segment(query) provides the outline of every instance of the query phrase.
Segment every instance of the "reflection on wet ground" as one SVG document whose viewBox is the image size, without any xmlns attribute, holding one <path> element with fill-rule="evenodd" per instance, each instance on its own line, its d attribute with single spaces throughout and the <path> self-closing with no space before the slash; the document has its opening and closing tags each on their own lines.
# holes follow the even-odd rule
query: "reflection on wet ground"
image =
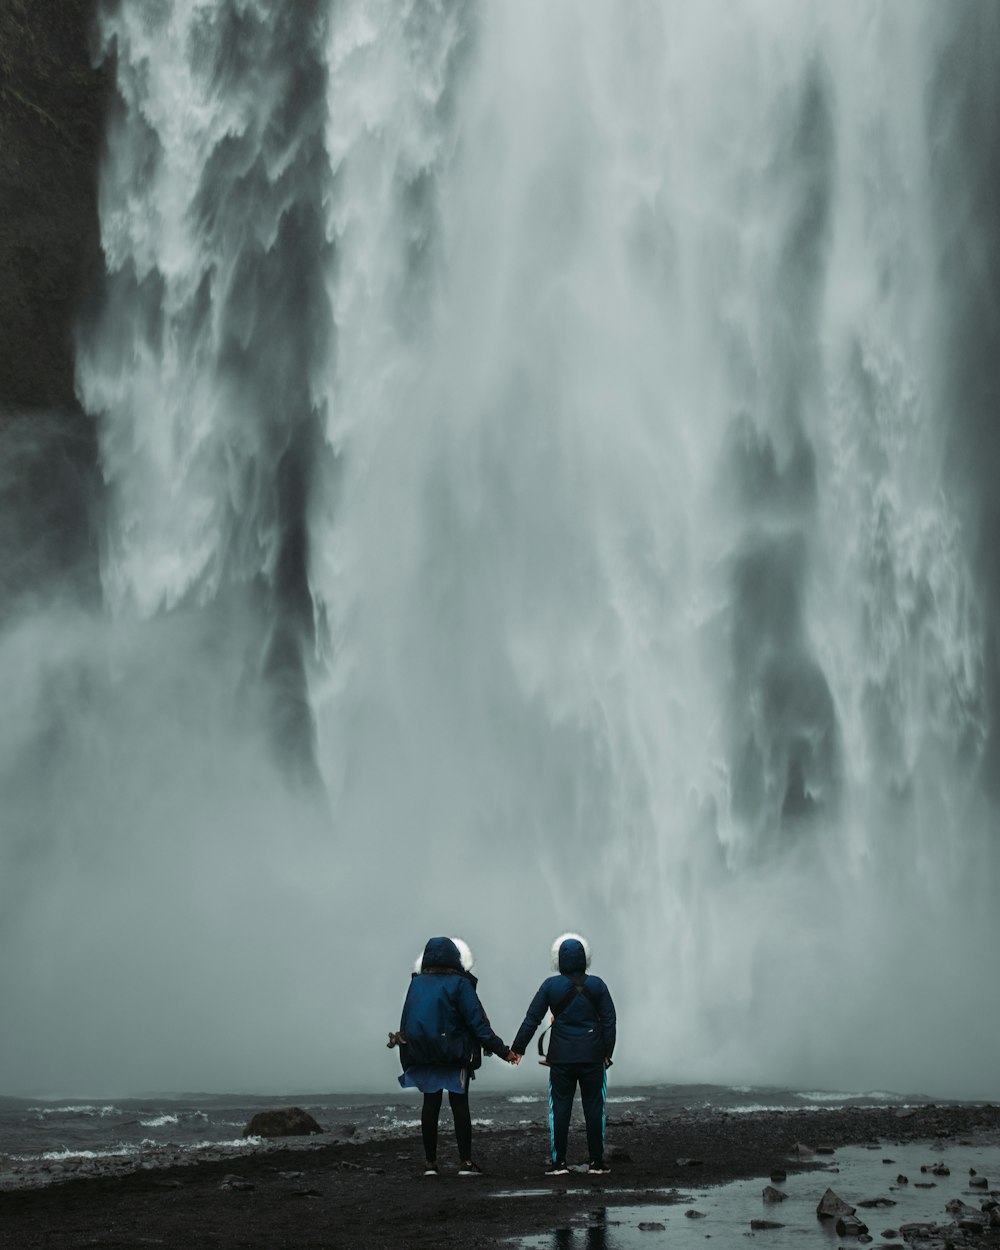
<svg viewBox="0 0 1000 1250">
<path fill-rule="evenodd" d="M 842 1242 L 833 1220 L 818 1220 L 815 1208 L 828 1187 L 857 1209 L 875 1240 L 890 1240 L 901 1224 L 924 1221 L 947 1225 L 951 1220 L 945 1204 L 957 1198 L 975 1208 L 991 1193 L 1000 1198 L 1000 1148 L 956 1143 L 913 1144 L 856 1146 L 837 1149 L 826 1168 L 795 1174 L 774 1187 L 788 1196 L 784 1201 L 765 1203 L 762 1194 L 769 1178 L 756 1178 L 683 1195 L 651 1190 L 641 1204 L 598 1206 L 600 1190 L 569 1190 L 569 1196 L 589 1197 L 592 1205 L 567 1221 L 566 1226 L 509 1242 L 511 1250 L 629 1250 L 660 1244 L 652 1234 L 667 1233 L 672 1247 L 694 1247 L 711 1238 L 718 1247 L 738 1246 L 750 1234 L 771 1250 L 785 1250 L 806 1245 L 836 1249 Z M 751 1220 L 766 1220 L 777 1227 L 752 1229 Z M 980 1180 L 970 1188 L 971 1172 Z M 877 1207 L 860 1205 L 882 1199 Z M 632 1195 L 640 1191 L 615 1191 Z"/>
</svg>

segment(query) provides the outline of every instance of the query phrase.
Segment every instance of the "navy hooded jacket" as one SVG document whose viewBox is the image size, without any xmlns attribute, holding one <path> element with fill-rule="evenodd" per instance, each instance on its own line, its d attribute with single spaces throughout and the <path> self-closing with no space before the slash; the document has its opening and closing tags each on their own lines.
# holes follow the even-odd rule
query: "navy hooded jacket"
<svg viewBox="0 0 1000 1250">
<path fill-rule="evenodd" d="M 483 1048 L 493 1054 L 507 1056 L 508 1046 L 494 1033 L 476 992 L 477 979 L 463 968 L 459 950 L 449 937 L 437 937 L 427 942 L 422 959 L 420 972 L 413 973 L 402 1011 L 400 1029 L 406 1040 L 400 1048 L 400 1059 L 404 1070 L 416 1064 L 456 1065 L 472 1069 L 480 1067 Z"/>
<path fill-rule="evenodd" d="M 547 1057 L 549 1064 L 574 1063 L 602 1063 L 612 1056 L 616 1040 L 616 1017 L 614 1005 L 607 986 L 601 978 L 586 973 L 587 955 L 583 944 L 574 937 L 561 942 L 558 951 L 558 974 L 544 981 L 535 995 L 511 1047 L 518 1054 L 523 1054 L 546 1013 L 551 1012 L 565 1001 L 566 1005 L 556 1016 L 552 1025 Z M 584 984 L 588 993 L 569 994 L 576 984 Z"/>
</svg>

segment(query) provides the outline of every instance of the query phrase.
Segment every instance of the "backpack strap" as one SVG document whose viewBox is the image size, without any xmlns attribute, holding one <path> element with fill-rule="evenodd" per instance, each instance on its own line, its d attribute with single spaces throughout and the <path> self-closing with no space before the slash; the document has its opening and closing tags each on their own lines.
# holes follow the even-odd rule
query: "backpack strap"
<svg viewBox="0 0 1000 1250">
<path fill-rule="evenodd" d="M 598 1018 L 600 1014 L 597 995 L 586 985 L 587 974 L 576 973 L 571 978 L 573 984 L 561 1000 L 550 1008 L 552 1022 L 578 997 L 583 996 L 588 1000 Z M 544 1038 L 551 1025 L 538 1036 L 537 1048 L 540 1062 L 546 1065 L 547 1061 L 544 1047 Z"/>
<path fill-rule="evenodd" d="M 579 996 L 585 997 L 594 1009 L 595 1014 L 599 1014 L 598 1001 L 597 997 L 591 989 L 586 985 L 587 974 L 574 974 L 572 978 L 573 983 L 568 991 L 560 1001 L 551 1008 L 553 1017 L 558 1017 L 566 1007 Z"/>
</svg>

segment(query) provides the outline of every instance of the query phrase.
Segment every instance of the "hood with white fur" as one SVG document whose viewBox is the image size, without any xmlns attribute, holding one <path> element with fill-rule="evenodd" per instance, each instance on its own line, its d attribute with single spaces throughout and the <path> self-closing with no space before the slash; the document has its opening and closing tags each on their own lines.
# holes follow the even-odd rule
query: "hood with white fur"
<svg viewBox="0 0 1000 1250">
<path fill-rule="evenodd" d="M 474 956 L 468 944 L 461 938 L 436 937 L 428 940 L 422 953 L 417 958 L 414 965 L 414 971 L 419 973 L 426 967 L 442 967 L 453 968 L 457 971 L 470 972 L 474 962 Z"/>
<path fill-rule="evenodd" d="M 556 938 L 551 949 L 552 970 L 568 975 L 585 971 L 590 967 L 592 955 L 589 942 L 579 934 L 565 933 Z"/>
</svg>

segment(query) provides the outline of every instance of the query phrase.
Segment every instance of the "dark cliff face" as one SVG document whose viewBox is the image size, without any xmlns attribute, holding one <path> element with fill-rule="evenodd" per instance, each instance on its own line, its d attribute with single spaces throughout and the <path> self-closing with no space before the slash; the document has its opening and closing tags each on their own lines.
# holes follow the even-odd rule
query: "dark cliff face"
<svg viewBox="0 0 1000 1250">
<path fill-rule="evenodd" d="M 0 412 L 23 412 L 34 409 L 78 408 L 74 393 L 73 341 L 75 322 L 102 273 L 97 212 L 98 173 L 109 72 L 90 63 L 96 0 L 4 0 L 0 8 L 0 364 Z"/>
</svg>

